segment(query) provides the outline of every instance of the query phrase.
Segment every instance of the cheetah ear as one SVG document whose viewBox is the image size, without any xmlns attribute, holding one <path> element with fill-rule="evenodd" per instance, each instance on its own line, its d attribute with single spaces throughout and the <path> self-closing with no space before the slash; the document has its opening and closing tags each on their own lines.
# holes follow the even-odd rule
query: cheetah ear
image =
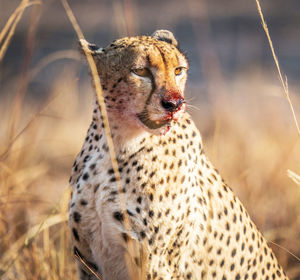
<svg viewBox="0 0 300 280">
<path fill-rule="evenodd" d="M 80 50 L 84 55 L 86 51 L 88 54 L 94 55 L 101 54 L 103 52 L 103 48 L 100 48 L 94 44 L 92 44 L 88 42 L 84 39 L 80 39 L 79 42 L 79 46 Z"/>
<path fill-rule="evenodd" d="M 164 41 L 173 45 L 177 47 L 178 45 L 178 43 L 173 34 L 173 33 L 167 30 L 156 30 L 151 36 L 156 39 L 159 40 Z"/>
</svg>

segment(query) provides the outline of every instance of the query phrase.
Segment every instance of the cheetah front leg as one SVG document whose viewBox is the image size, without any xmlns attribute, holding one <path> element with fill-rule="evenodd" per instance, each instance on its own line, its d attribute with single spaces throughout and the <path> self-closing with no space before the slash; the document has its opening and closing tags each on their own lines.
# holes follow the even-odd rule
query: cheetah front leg
<svg viewBox="0 0 300 280">
<path fill-rule="evenodd" d="M 126 230 L 122 220 L 120 219 L 112 219 L 114 213 L 112 205 L 104 207 L 101 207 L 101 219 L 102 229 L 101 234 L 93 239 L 93 243 L 91 247 L 93 258 L 98 261 L 100 266 L 103 280 L 144 280 L 145 263 L 144 258 L 145 252 L 143 243 L 139 241 L 137 235 L 135 234 L 136 230 L 134 224 L 137 223 L 129 218 L 131 226 L 129 233 Z M 101 242 L 102 246 L 98 246 Z"/>
</svg>

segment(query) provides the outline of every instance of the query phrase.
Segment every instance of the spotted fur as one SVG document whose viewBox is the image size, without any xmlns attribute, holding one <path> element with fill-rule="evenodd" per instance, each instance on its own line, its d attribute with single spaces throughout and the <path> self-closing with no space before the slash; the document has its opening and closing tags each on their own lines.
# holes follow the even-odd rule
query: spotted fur
<svg viewBox="0 0 300 280">
<path fill-rule="evenodd" d="M 180 279 L 244 279 L 287 279 L 266 241 L 251 220 L 246 210 L 209 161 L 204 153 L 200 134 L 188 113 L 184 112 L 184 90 L 188 63 L 183 53 L 178 49 L 177 42 L 172 33 L 168 31 L 158 31 L 152 36 L 145 36 L 119 39 L 104 49 L 100 49 L 94 45 L 87 45 L 97 64 L 103 88 L 122 184 L 122 193 L 126 202 L 126 209 L 122 209 L 114 172 L 111 163 L 104 127 L 98 105 L 96 100 L 93 115 L 93 119 L 83 146 L 73 166 L 70 182 L 73 189 L 73 193 L 70 205 L 70 216 L 69 223 L 74 253 L 104 280 L 155 279 L 159 280 Z M 96 279 L 82 262 L 78 262 L 80 279 Z M 124 225 L 125 215 L 129 218 L 130 232 Z M 129 245 L 135 247 L 134 254 L 128 257 Z"/>
</svg>

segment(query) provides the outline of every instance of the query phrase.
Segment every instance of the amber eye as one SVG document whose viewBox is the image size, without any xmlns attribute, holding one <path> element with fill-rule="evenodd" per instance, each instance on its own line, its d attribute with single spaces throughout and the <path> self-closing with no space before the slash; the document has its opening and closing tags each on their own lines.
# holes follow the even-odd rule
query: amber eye
<svg viewBox="0 0 300 280">
<path fill-rule="evenodd" d="M 148 68 L 139 68 L 137 69 L 133 69 L 132 72 L 139 76 L 143 77 L 147 77 L 149 76 L 149 72 Z"/>
<path fill-rule="evenodd" d="M 178 76 L 182 74 L 184 69 L 184 67 L 177 67 L 174 71 L 175 75 Z"/>
</svg>

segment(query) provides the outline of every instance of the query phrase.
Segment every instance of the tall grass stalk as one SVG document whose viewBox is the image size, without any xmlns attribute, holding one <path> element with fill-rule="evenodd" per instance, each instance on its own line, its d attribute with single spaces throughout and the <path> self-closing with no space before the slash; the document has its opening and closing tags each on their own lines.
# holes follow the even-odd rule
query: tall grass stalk
<svg viewBox="0 0 300 280">
<path fill-rule="evenodd" d="M 274 49 L 272 40 L 271 39 L 267 25 L 265 21 L 259 0 L 256 0 L 257 7 L 259 15 L 261 19 L 263 28 L 266 34 L 269 44 L 272 54 L 279 76 L 280 81 L 284 91 L 293 116 L 293 117 L 299 137 L 300 137 L 300 130 L 297 118 L 294 109 L 293 105 L 290 98 L 287 79 L 287 76 L 284 81 L 279 64 L 279 62 Z"/>
<path fill-rule="evenodd" d="M 80 27 L 67 1 L 65 0 L 61 0 L 64 7 L 71 23 L 80 41 L 81 46 L 84 52 L 90 68 L 92 76 L 97 98 L 101 113 L 108 145 L 112 165 L 116 179 L 120 201 L 120 206 L 124 213 L 124 226 L 128 235 L 130 232 L 130 227 L 126 204 L 125 197 L 122 191 L 123 187 L 121 182 L 121 178 L 118 165 L 114 146 L 109 123 L 108 116 L 104 100 L 100 79 L 96 65 L 94 60 L 88 47 L 88 43 L 85 39 Z M 125 255 L 127 265 L 131 275 L 131 279 L 143 279 L 144 277 L 143 273 L 139 276 L 136 271 L 130 271 L 132 266 L 131 263 L 133 261 L 131 258 L 136 255 L 137 249 L 132 242 L 128 242 L 128 254 Z M 84 261 L 83 263 L 86 267 L 87 264 Z M 94 270 L 89 267 L 88 270 Z M 81 263 L 82 261 L 81 257 L 80 259 Z M 96 275 L 96 272 L 92 273 Z"/>
<path fill-rule="evenodd" d="M 41 4 L 41 1 L 22 0 L 18 7 L 16 9 L 9 18 L 6 24 L 0 33 L 0 45 L 2 44 L 1 48 L 0 49 L 0 63 L 3 58 L 5 54 L 11 40 L 15 32 L 16 27 L 22 17 L 23 14 L 26 8 L 31 6 L 34 5 Z"/>
</svg>

